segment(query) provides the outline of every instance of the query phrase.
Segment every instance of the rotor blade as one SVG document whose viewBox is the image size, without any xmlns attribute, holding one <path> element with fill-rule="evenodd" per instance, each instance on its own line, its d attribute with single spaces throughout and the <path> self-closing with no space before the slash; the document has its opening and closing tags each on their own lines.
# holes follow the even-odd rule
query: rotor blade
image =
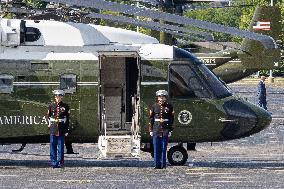
<svg viewBox="0 0 284 189">
<path fill-rule="evenodd" d="M 210 22 L 187 18 L 180 16 L 172 14 L 151 10 L 140 8 L 134 6 L 121 4 L 112 2 L 107 2 L 103 0 L 47 0 L 43 0 L 49 2 L 53 2 L 66 4 L 94 8 L 104 10 L 108 10 L 136 16 L 141 16 L 170 22 L 179 24 L 188 25 L 199 28 L 213 31 L 218 32 L 226 33 L 235 36 L 237 36 L 261 42 L 265 48 L 272 49 L 278 48 L 273 38 L 269 36 L 263 35 L 248 31 L 242 30 L 236 28 L 224 26 L 219 24 L 212 23 Z"/>
<path fill-rule="evenodd" d="M 11 7 L 0 7 L 0 12 L 7 12 L 12 13 L 27 14 L 35 14 L 36 12 L 36 11 L 23 8 Z"/>
<path fill-rule="evenodd" d="M 91 13 L 86 17 L 98 18 L 105 19 L 113 21 L 123 22 L 124 23 L 136 25 L 140 27 L 143 27 L 159 31 L 164 31 L 162 32 L 170 33 L 175 35 L 184 36 L 188 36 L 188 35 L 184 33 L 191 33 L 197 35 L 203 36 L 207 41 L 213 41 L 213 36 L 210 34 L 203 32 L 201 32 L 180 27 L 166 24 L 162 24 L 158 22 L 144 21 L 128 17 L 111 15 L 96 13 Z"/>
<path fill-rule="evenodd" d="M 139 3 L 146 4 L 154 6 L 160 5 L 162 3 L 158 0 L 130 0 L 135 3 L 136 2 L 137 3 L 138 2 Z"/>
<path fill-rule="evenodd" d="M 225 9 L 232 8 L 241 8 L 245 7 L 254 6 L 253 4 L 249 4 L 245 5 L 224 5 L 216 6 L 218 5 L 210 6 L 196 6 L 192 7 L 188 6 L 184 6 L 184 9 L 183 10 L 197 11 L 200 10 L 215 9 L 223 9 L 227 8 Z"/>
<path fill-rule="evenodd" d="M 87 17 L 104 19 L 108 20 L 121 22 L 135 25 L 159 31 L 161 31 L 172 34 L 185 37 L 188 39 L 196 39 L 209 41 L 213 41 L 213 36 L 210 34 L 204 32 L 200 32 L 193 30 L 185 29 L 181 27 L 164 24 L 157 22 L 143 21 L 135 19 L 128 17 L 109 15 L 102 14 L 96 13 L 92 13 L 88 15 L 87 16 Z M 31 16 L 41 16 L 50 12 L 46 12 L 44 13 L 42 10 L 38 9 L 29 10 L 27 9 L 10 7 L 4 8 L 0 9 L 0 11 L 7 12 L 24 13 L 29 14 L 33 13 L 34 14 L 37 12 L 41 11 L 41 14 Z M 200 35 L 204 37 L 204 39 L 196 36 L 189 36 L 184 33 L 191 33 L 196 35 Z"/>
<path fill-rule="evenodd" d="M 145 26 L 144 24 L 136 23 L 136 20 L 134 19 L 122 19 L 124 20 L 112 18 L 112 17 L 116 17 L 118 16 L 108 15 L 100 14 L 96 13 L 92 13 L 86 16 L 88 17 L 95 18 L 99 18 L 108 20 L 121 22 L 129 24 L 134 24 L 141 27 L 146 27 L 150 29 L 151 29 L 168 33 L 179 36 L 185 37 L 187 39 L 191 39 L 189 40 L 195 39 L 195 40 L 197 39 L 201 41 L 207 41 L 207 39 L 206 39 L 191 35 L 189 37 L 189 35 L 185 33 L 181 33 L 170 30 L 169 30 L 165 28 L 154 26 L 148 26 L 150 25 Z"/>
</svg>

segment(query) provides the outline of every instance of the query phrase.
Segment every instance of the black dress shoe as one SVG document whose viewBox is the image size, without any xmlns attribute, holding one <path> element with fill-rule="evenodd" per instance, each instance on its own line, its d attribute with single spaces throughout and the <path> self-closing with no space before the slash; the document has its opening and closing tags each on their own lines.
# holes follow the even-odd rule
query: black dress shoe
<svg viewBox="0 0 284 189">
<path fill-rule="evenodd" d="M 162 169 L 162 167 L 154 167 L 154 169 Z"/>
</svg>

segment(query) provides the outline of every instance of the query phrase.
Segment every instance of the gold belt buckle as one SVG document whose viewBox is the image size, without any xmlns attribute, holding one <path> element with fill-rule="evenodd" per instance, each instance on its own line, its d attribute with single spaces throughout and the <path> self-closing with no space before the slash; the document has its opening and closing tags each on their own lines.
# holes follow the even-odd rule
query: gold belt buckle
<svg viewBox="0 0 284 189">
<path fill-rule="evenodd" d="M 161 118 L 160 117 L 160 122 L 164 122 L 165 121 Z"/>
</svg>

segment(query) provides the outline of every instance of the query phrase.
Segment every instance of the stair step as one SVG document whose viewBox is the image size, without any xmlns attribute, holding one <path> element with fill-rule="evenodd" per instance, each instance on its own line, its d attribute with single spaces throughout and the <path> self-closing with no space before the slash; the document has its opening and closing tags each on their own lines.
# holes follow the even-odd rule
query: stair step
<svg viewBox="0 0 284 189">
<path fill-rule="evenodd" d="M 140 154 L 140 137 L 135 137 L 131 135 L 109 135 L 105 136 L 103 135 L 99 137 L 99 148 L 102 154 L 102 158 L 139 158 Z"/>
<path fill-rule="evenodd" d="M 127 130 L 114 130 L 110 131 L 107 131 L 107 136 L 114 136 L 127 135 L 131 135 L 131 131 Z"/>
</svg>

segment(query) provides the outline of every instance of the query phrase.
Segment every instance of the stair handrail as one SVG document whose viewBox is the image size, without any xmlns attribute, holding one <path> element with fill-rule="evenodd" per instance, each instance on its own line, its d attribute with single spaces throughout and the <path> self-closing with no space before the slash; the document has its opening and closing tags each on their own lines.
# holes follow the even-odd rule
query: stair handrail
<svg viewBox="0 0 284 189">
<path fill-rule="evenodd" d="M 104 135 L 106 136 L 107 129 L 106 126 L 107 128 L 106 119 L 106 113 L 105 102 L 105 98 L 106 97 L 102 96 L 102 119 L 104 131 Z"/>
</svg>

